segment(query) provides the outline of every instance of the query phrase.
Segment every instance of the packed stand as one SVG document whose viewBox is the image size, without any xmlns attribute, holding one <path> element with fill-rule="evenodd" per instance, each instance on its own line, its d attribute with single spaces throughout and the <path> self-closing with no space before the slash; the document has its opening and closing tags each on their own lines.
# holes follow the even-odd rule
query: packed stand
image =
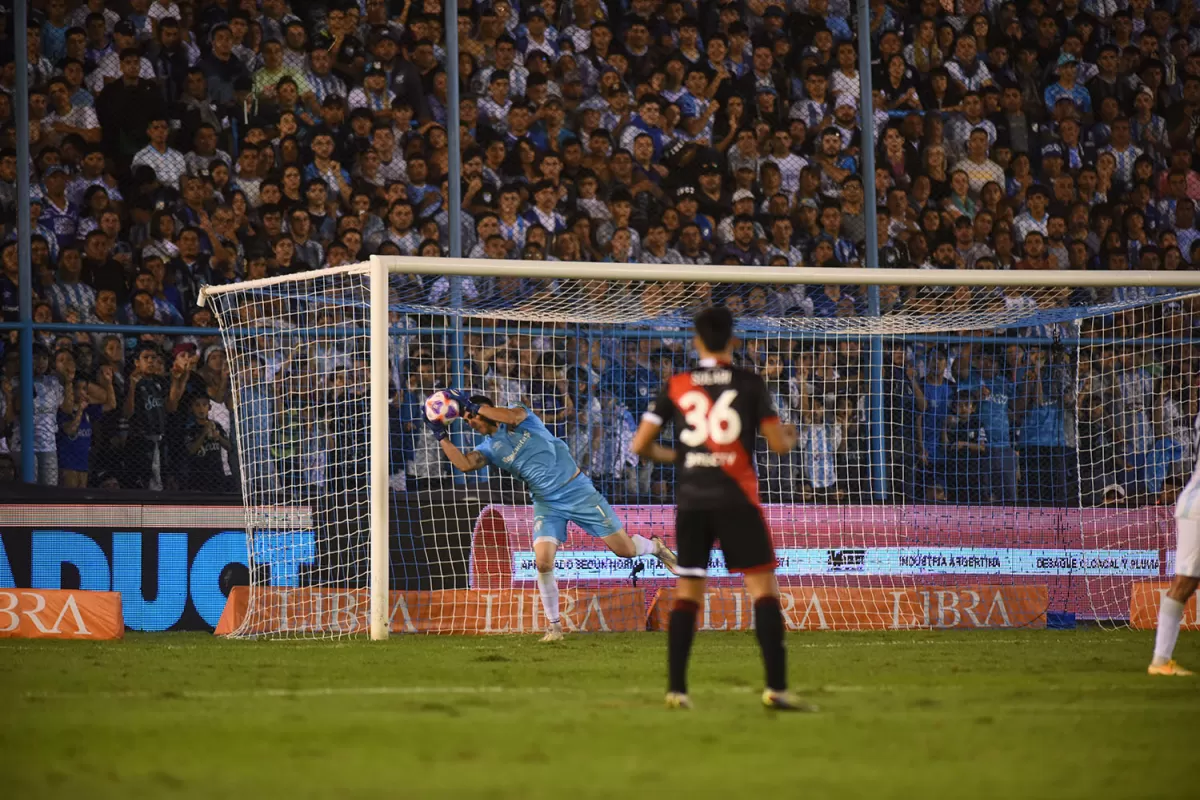
<svg viewBox="0 0 1200 800">
<path fill-rule="evenodd" d="M 462 251 L 469 257 L 696 265 L 801 266 L 861 265 L 868 213 L 877 215 L 880 266 L 940 269 L 1191 269 L 1200 262 L 1200 31 L 1190 0 L 871 1 L 876 174 L 865 177 L 853 4 L 846 0 L 557 2 L 458 3 Z M 37 480 L 47 485 L 226 491 L 239 483 L 230 371 L 209 310 L 196 308 L 199 288 L 361 261 L 370 254 L 445 256 L 449 248 L 446 42 L 441 3 L 434 0 L 121 2 L 32 1 L 28 54 L 13 53 L 12 15 L 0 16 L 0 223 L 4 228 L 0 315 L 17 320 L 17 241 L 28 242 L 34 266 L 35 322 L 126 326 L 37 336 L 35 363 Z M 1157 349 L 1060 345 L 1073 332 L 1049 326 L 1020 331 L 1046 343 L 1007 346 L 913 343 L 889 347 L 882 383 L 871 383 L 859 344 L 749 339 L 743 358 L 771 381 L 784 416 L 802 427 L 802 449 L 791 459 L 760 459 L 775 495 L 829 501 L 907 498 L 924 502 L 1137 503 L 1162 501 L 1196 450 L 1198 352 L 1189 344 Z M 546 414 L 586 466 L 622 498 L 665 498 L 670 474 L 636 462 L 627 435 L 664 377 L 685 362 L 683 340 L 620 339 L 597 329 L 559 338 L 473 335 L 463 367 L 475 387 Z M 407 342 L 395 365 L 398 471 L 415 485 L 448 478 L 415 420 L 418 396 L 454 372 L 445 337 Z M 738 286 L 716 298 L 744 316 L 856 317 L 868 312 L 859 286 Z M 34 229 L 17 233 L 14 77 L 20 63 L 29 68 Z M 4 334 L 0 478 L 9 475 L 19 448 L 16 332 Z M 517 280 L 463 280 L 465 305 L 515 307 L 545 288 Z M 1188 303 L 1157 307 L 1118 333 L 1192 335 L 1197 308 Z M 939 311 L 957 299 L 933 284 L 915 292 L 883 287 L 883 313 Z M 868 393 L 883 397 L 889 484 L 872 484 Z M 396 277 L 401 300 L 441 306 L 453 296 L 447 278 Z M 284 460 L 292 452 L 264 426 L 262 451 Z M 878 208 L 866 208 L 863 180 L 874 180 Z M 1017 288 L 996 300 L 1016 306 L 1029 301 Z M 1134 297 L 1139 289 L 1117 289 L 1098 299 Z M 213 328 L 172 336 L 161 327 Z M 1049 304 L 1097 299 L 1063 294 Z"/>
</svg>

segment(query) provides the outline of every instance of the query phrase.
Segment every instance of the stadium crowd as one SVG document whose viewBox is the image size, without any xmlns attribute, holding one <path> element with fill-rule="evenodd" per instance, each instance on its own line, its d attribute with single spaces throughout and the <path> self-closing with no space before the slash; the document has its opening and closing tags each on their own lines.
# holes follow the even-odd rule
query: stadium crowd
<svg viewBox="0 0 1200 800">
<path fill-rule="evenodd" d="M 448 178 L 461 180 L 463 254 L 471 257 L 695 265 L 699 281 L 707 264 L 822 266 L 861 264 L 868 213 L 877 215 L 880 266 L 973 269 L 1188 270 L 1200 265 L 1200 29 L 1190 0 L 870 0 L 875 141 L 863 142 L 853 4 L 845 0 L 499 0 L 458 3 L 462 176 L 449 176 L 446 52 L 442 0 L 70 0 L 32 0 L 27 53 L 14 53 L 11 15 L 0 15 L 0 316 L 18 319 L 18 245 L 31 248 L 35 323 L 122 325 L 104 330 L 36 334 L 34 443 L 40 484 L 234 492 L 239 482 L 230 371 L 211 310 L 196 307 L 200 287 L 352 263 L 374 254 L 441 256 L 448 252 Z M 1070 503 L 1155 503 L 1195 456 L 1200 348 L 1063 347 L 1053 325 L 1022 330 L 1046 345 L 910 344 L 889 350 L 882 382 L 887 459 L 897 479 L 886 494 L 928 501 Z M 685 361 L 682 341 L 581 332 L 556 338 L 469 336 L 468 380 L 501 402 L 529 402 L 569 442 L 581 463 L 621 497 L 666 497 L 667 476 L 629 453 L 628 435 L 659 383 Z M 858 343 L 779 339 L 747 340 L 744 360 L 768 377 L 786 420 L 802 426 L 799 453 L 762 462 L 771 495 L 834 501 L 871 499 L 868 376 Z M 395 364 L 397 470 L 416 483 L 445 480 L 447 467 L 417 422 L 421 397 L 450 374 L 444 341 L 413 338 Z M 745 316 L 855 317 L 866 313 L 865 293 L 855 286 L 735 287 L 717 299 Z M 33 230 L 16 230 L 15 73 L 28 68 Z M 0 478 L 10 477 L 19 449 L 16 331 L 2 339 Z M 517 305 L 540 288 L 505 279 L 463 281 L 463 303 L 486 308 Z M 1188 301 L 1141 310 L 1137 333 L 1192 333 L 1200 308 Z M 313 437 L 281 435 L 300 419 L 244 435 L 266 457 L 291 462 Z M 398 278 L 397 292 L 409 303 L 448 303 L 447 279 Z M 883 291 L 885 313 L 917 308 L 930 294 Z M 169 336 L 154 327 L 183 325 L 212 331 Z M 875 182 L 877 209 L 864 207 L 864 179 Z M 861 174 L 864 148 L 875 150 L 875 175 Z M 319 472 L 320 446 L 303 466 Z M 352 355 L 334 370 L 362 368 Z"/>
</svg>

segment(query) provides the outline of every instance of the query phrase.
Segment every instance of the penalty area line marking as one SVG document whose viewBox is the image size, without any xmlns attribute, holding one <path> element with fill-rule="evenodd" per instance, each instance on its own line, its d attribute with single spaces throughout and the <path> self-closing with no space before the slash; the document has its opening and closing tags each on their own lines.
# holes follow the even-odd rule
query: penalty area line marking
<svg viewBox="0 0 1200 800">
<path fill-rule="evenodd" d="M 481 696 L 582 695 L 607 696 L 661 694 L 661 689 L 636 687 L 608 690 L 589 690 L 574 688 L 482 686 L 378 686 L 374 687 L 315 687 L 290 689 L 268 687 L 243 690 L 219 690 L 145 691 L 141 690 L 76 692 L 27 692 L 19 696 L 26 700 L 132 699 L 197 700 L 276 698 L 362 697 L 373 696 Z M 891 686 L 828 685 L 819 687 L 798 687 L 797 691 L 804 693 L 855 693 L 888 692 L 897 688 Z M 720 687 L 701 690 L 700 694 L 753 694 L 759 691 L 750 687 Z"/>
</svg>

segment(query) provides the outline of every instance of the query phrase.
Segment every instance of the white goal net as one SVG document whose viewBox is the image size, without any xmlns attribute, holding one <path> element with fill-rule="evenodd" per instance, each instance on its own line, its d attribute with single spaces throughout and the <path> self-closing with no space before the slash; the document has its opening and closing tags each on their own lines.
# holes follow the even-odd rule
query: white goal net
<svg viewBox="0 0 1200 800">
<path fill-rule="evenodd" d="M 863 270 L 719 270 L 720 280 L 698 282 L 679 270 L 642 266 L 634 278 L 621 265 L 502 264 L 503 275 L 454 277 L 436 272 L 448 262 L 396 258 L 379 261 L 374 295 L 369 264 L 205 290 L 220 323 L 231 364 L 251 559 L 250 586 L 238 592 L 226 630 L 237 635 L 337 636 L 358 633 L 533 633 L 545 627 L 533 561 L 534 517 L 528 493 L 496 468 L 457 473 L 422 423 L 423 400 L 438 388 L 462 388 L 502 406 L 524 405 L 561 439 L 631 533 L 673 541 L 673 469 L 640 461 L 629 444 L 641 415 L 669 376 L 692 365 L 690 315 L 707 304 L 726 304 L 738 317 L 738 362 L 763 374 L 784 422 L 798 426 L 799 446 L 787 457 L 757 452 L 760 496 L 777 550 L 786 621 L 793 630 L 1067 626 L 1075 620 L 1129 620 L 1138 599 L 1169 575 L 1171 503 L 1196 462 L 1199 350 L 1192 345 L 1200 298 L 1195 288 L 1029 286 L 1047 280 L 1017 273 L 938 273 L 936 286 L 897 270 L 897 284 L 871 288 Z M 565 626 L 580 631 L 631 631 L 662 627 L 672 591 L 670 576 L 653 558 L 621 559 L 574 527 L 556 562 Z M 716 630 L 749 627 L 749 606 L 716 552 L 702 625 Z M 456 422 L 452 440 L 466 452 L 477 443 L 473 431 Z"/>
</svg>

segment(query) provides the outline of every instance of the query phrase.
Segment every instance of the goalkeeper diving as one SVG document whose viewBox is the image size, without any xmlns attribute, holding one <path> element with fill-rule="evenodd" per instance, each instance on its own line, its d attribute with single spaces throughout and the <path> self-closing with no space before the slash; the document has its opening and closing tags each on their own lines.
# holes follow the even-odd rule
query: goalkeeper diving
<svg viewBox="0 0 1200 800">
<path fill-rule="evenodd" d="M 446 424 L 425 418 L 425 424 L 439 442 L 444 453 L 456 468 L 465 472 L 493 466 L 524 482 L 532 497 L 534 512 L 533 546 L 538 576 L 538 588 L 549 628 L 542 641 L 560 641 L 563 635 L 559 609 L 559 592 L 554 571 L 556 550 L 567 541 L 567 522 L 573 522 L 591 536 L 600 538 L 615 555 L 625 558 L 653 555 L 674 574 L 677 558 L 660 537 L 647 538 L 627 532 L 612 508 L 574 461 L 566 443 L 554 436 L 534 413 L 524 406 L 497 408 L 487 396 L 469 394 L 462 390 L 444 390 L 446 396 L 457 403 L 468 426 L 486 437 L 477 448 L 464 454 L 450 439 Z"/>
</svg>

